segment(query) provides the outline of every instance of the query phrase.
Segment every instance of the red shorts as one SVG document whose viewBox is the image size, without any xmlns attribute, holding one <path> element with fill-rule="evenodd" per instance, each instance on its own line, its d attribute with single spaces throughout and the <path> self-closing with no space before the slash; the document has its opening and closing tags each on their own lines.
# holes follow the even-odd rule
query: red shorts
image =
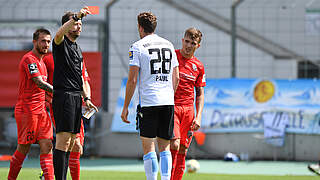
<svg viewBox="0 0 320 180">
<path fill-rule="evenodd" d="M 172 139 L 180 139 L 180 144 L 186 146 L 184 147 L 189 147 L 190 144 L 192 139 L 193 133 L 189 133 L 187 132 L 191 131 L 191 126 L 195 116 L 194 113 L 194 106 L 192 105 L 175 105 L 174 110 L 174 138 Z"/>
<path fill-rule="evenodd" d="M 80 133 L 77 133 L 76 138 L 80 138 L 80 143 L 83 147 L 84 141 L 84 129 L 83 120 L 81 120 L 81 122 Z M 52 121 L 52 122 L 55 128 L 55 121 L 53 115 L 52 105 L 51 103 L 49 107 L 50 111 L 50 117 L 49 115 L 47 116 L 50 121 Z"/>
<path fill-rule="evenodd" d="M 81 122 L 80 133 L 77 133 L 76 138 L 80 138 L 80 143 L 82 147 L 84 144 L 84 130 L 83 119 L 81 119 Z"/>
<path fill-rule="evenodd" d="M 48 121 L 46 113 L 37 114 L 15 113 L 15 117 L 17 125 L 18 139 L 18 144 L 33 144 L 37 142 L 41 139 L 53 139 L 53 132 L 52 125 L 51 121 Z"/>
</svg>

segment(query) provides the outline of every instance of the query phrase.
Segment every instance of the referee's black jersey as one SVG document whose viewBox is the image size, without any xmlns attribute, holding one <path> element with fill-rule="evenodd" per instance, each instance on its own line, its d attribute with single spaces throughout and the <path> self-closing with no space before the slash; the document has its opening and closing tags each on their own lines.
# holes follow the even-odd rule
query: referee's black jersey
<svg viewBox="0 0 320 180">
<path fill-rule="evenodd" d="M 52 43 L 53 45 L 52 52 L 54 60 L 54 67 L 53 86 L 54 90 L 69 91 L 83 91 L 82 82 L 82 78 L 83 58 L 81 50 L 79 46 L 76 42 L 73 42 L 68 39 L 68 37 L 64 36 L 64 40 L 58 46 L 53 40 Z"/>
</svg>

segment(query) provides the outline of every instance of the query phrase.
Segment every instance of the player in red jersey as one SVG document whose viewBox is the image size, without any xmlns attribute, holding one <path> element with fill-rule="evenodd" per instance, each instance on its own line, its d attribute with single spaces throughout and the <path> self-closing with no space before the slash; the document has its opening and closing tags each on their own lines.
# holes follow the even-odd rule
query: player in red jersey
<svg viewBox="0 0 320 180">
<path fill-rule="evenodd" d="M 202 112 L 204 104 L 204 87 L 206 84 L 204 66 L 194 55 L 195 50 L 199 48 L 202 34 L 198 29 L 190 28 L 185 31 L 184 37 L 182 40 L 182 49 L 176 51 L 179 64 L 179 73 L 180 81 L 175 94 L 174 121 L 174 137 L 171 141 L 170 147 L 172 156 L 172 169 L 171 180 L 181 180 L 185 169 L 185 159 L 187 151 L 192 139 L 193 131 L 196 131 L 200 128 Z M 194 111 L 194 89 L 196 89 L 196 117 Z"/>
<path fill-rule="evenodd" d="M 80 133 L 77 133 L 74 145 L 70 153 L 69 164 L 70 173 L 72 178 L 72 180 L 79 180 L 80 178 L 80 157 L 83 153 L 84 135 L 84 130 L 83 119 L 81 122 L 81 126 Z M 46 66 L 48 74 L 48 81 L 51 85 L 53 82 L 54 60 L 52 54 L 45 56 L 43 60 Z M 89 82 L 90 80 L 85 64 L 85 61 L 83 61 L 82 75 L 84 79 L 84 83 L 83 88 L 85 88 L 89 95 L 91 95 L 91 90 Z M 55 127 L 55 122 L 54 120 L 52 108 L 52 104 L 48 102 L 48 106 L 50 111 L 50 117 L 48 114 L 47 118 L 50 120 L 51 119 Z M 53 96 L 47 93 L 48 98 L 47 98 L 49 102 L 51 101 L 52 97 Z"/>
<path fill-rule="evenodd" d="M 48 52 L 51 40 L 51 35 L 48 30 L 41 28 L 35 31 L 33 35 L 33 49 L 22 57 L 22 59 L 19 65 L 19 87 L 18 100 L 15 109 L 15 117 L 17 125 L 18 137 L 18 146 L 10 162 L 10 168 L 8 176 L 8 180 L 15 180 L 19 173 L 25 158 L 30 149 L 31 144 L 38 143 L 40 146 L 40 164 L 46 180 L 53 180 L 54 178 L 53 162 L 52 157 L 52 138 L 53 134 L 51 121 L 47 121 L 45 109 L 45 91 L 52 93 L 53 87 L 47 82 L 47 71 L 42 59 L 44 55 Z"/>
</svg>

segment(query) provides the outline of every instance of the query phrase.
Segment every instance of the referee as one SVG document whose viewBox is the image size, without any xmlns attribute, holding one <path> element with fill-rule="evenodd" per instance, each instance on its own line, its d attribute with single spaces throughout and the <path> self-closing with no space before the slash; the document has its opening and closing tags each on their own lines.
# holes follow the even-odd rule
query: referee
<svg viewBox="0 0 320 180">
<path fill-rule="evenodd" d="M 54 89 L 52 105 L 53 109 L 54 118 L 56 122 L 56 144 L 53 156 L 55 176 L 56 180 L 65 180 L 66 178 L 70 152 L 73 146 L 76 134 L 80 132 L 81 120 L 81 116 L 82 96 L 87 108 L 94 108 L 97 112 L 98 110 L 92 103 L 88 92 L 83 89 L 83 79 L 82 75 L 83 61 L 82 53 L 80 48 L 76 41 L 76 40 L 80 35 L 82 28 L 82 23 L 81 19 L 90 13 L 88 7 L 84 7 L 77 13 L 68 12 L 63 15 L 62 20 L 62 24 L 55 36 L 53 42 L 53 49 L 52 51 L 55 65 L 54 70 L 53 85 Z"/>
</svg>

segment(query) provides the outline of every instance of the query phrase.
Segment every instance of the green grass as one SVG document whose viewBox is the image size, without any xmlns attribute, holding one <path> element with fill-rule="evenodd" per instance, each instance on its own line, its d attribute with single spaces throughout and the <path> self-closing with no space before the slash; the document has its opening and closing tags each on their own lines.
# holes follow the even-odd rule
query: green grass
<svg viewBox="0 0 320 180">
<path fill-rule="evenodd" d="M 273 176 L 251 175 L 232 175 L 210 174 L 195 173 L 193 174 L 188 173 L 184 175 L 183 180 L 319 180 L 320 178 L 317 176 Z M 144 172 L 131 172 L 109 171 L 93 171 L 81 170 L 81 180 L 142 180 L 146 178 Z M 38 179 L 39 174 L 41 169 L 33 168 L 22 168 L 22 169 L 17 179 L 26 180 L 33 180 Z M 0 179 L 7 179 L 8 168 L 0 168 Z M 70 174 L 68 179 L 71 180 Z M 160 176 L 157 178 L 160 180 Z"/>
</svg>

